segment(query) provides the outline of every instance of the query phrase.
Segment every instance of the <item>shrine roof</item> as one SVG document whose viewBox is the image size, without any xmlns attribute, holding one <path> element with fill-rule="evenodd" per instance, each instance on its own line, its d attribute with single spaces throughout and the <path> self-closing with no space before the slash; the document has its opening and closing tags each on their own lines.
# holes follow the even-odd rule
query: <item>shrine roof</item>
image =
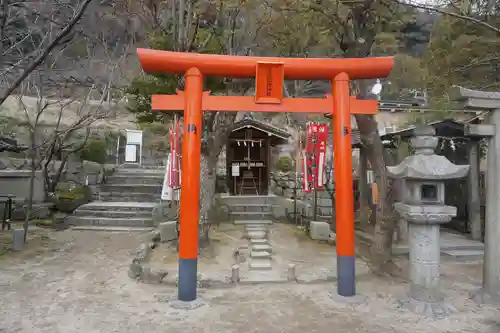
<svg viewBox="0 0 500 333">
<path fill-rule="evenodd" d="M 253 128 L 257 130 L 262 131 L 280 138 L 286 141 L 291 136 L 289 132 L 283 129 L 281 129 L 268 123 L 263 122 L 252 118 L 246 118 L 238 122 L 234 123 L 229 132 L 235 132 L 244 128 Z"/>
</svg>

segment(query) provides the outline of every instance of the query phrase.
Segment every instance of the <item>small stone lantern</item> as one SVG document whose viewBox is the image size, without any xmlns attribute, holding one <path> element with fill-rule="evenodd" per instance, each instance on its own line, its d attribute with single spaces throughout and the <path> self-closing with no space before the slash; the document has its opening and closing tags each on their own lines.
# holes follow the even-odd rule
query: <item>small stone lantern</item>
<svg viewBox="0 0 500 333">
<path fill-rule="evenodd" d="M 440 269 L 440 225 L 449 222 L 457 213 L 456 207 L 445 205 L 445 190 L 444 181 L 465 177 L 469 169 L 469 165 L 456 165 L 452 163 L 445 157 L 434 153 L 438 143 L 434 128 L 427 126 L 414 130 L 415 137 L 411 139 L 412 146 L 415 150 L 415 154 L 405 158 L 399 165 L 387 168 L 390 177 L 404 180 L 402 202 L 395 203 L 395 209 L 401 217 L 407 221 L 409 229 L 408 239 L 409 243 L 410 277 L 411 283 L 408 298 L 400 303 L 415 313 L 427 316 L 438 317 L 444 317 L 456 310 L 444 302 L 444 297 L 439 291 Z"/>
</svg>

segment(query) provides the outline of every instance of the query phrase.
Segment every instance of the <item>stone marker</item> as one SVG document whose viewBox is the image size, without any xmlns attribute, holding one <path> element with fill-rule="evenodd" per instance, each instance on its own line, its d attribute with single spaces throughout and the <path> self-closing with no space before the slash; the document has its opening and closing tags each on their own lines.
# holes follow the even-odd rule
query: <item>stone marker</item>
<svg viewBox="0 0 500 333">
<path fill-rule="evenodd" d="M 176 221 L 166 221 L 168 222 L 163 222 L 159 224 L 158 228 L 160 233 L 161 242 L 166 242 L 174 240 L 178 238 L 177 223 Z"/>
<path fill-rule="evenodd" d="M 236 265 L 236 264 L 232 266 L 232 270 L 231 281 L 233 283 L 238 283 L 240 281 L 239 272 L 239 265 Z"/>
<path fill-rule="evenodd" d="M 317 221 L 311 221 L 310 224 L 310 230 L 309 232 L 310 238 L 314 240 L 327 241 L 329 240 L 330 226 L 327 222 Z"/>
<path fill-rule="evenodd" d="M 289 281 L 296 281 L 297 277 L 296 276 L 296 265 L 292 263 L 290 264 L 288 264 L 287 279 Z"/>
<path fill-rule="evenodd" d="M 13 229 L 12 232 L 12 250 L 15 251 L 20 251 L 23 249 L 24 245 L 24 229 Z"/>
<path fill-rule="evenodd" d="M 408 222 L 409 231 L 410 283 L 409 297 L 400 303 L 417 314 L 439 318 L 444 317 L 457 310 L 444 302 L 444 297 L 439 288 L 440 274 L 440 225 L 450 221 L 457 211 L 456 207 L 444 205 L 445 193 L 444 180 L 461 178 L 467 176 L 469 165 L 455 165 L 443 156 L 434 154 L 438 141 L 433 128 L 427 126 L 414 130 L 415 137 L 410 140 L 415 151 L 414 155 L 408 156 L 398 165 L 391 167 L 387 167 L 390 177 L 404 180 L 402 202 L 396 203 L 395 208 L 399 215 Z"/>
</svg>

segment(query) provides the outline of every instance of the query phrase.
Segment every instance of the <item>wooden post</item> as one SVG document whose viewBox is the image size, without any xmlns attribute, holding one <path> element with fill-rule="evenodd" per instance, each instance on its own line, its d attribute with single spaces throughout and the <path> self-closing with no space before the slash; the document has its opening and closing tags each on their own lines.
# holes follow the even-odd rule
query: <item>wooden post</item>
<svg viewBox="0 0 500 333">
<path fill-rule="evenodd" d="M 367 214 L 369 210 L 368 200 L 369 194 L 369 188 L 367 180 L 367 159 L 366 152 L 364 148 L 359 148 L 359 156 L 358 179 L 358 187 L 360 195 L 359 196 L 359 209 L 361 218 L 364 219 L 366 218 L 366 221 L 362 220 L 362 221 L 367 223 L 369 218 Z"/>
</svg>

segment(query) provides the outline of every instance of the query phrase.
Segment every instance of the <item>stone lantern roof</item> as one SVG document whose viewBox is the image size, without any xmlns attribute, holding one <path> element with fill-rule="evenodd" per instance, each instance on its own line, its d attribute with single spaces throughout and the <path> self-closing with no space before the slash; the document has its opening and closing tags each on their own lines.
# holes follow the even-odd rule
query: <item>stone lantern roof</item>
<svg viewBox="0 0 500 333">
<path fill-rule="evenodd" d="M 414 129 L 414 136 L 411 140 L 411 144 L 415 151 L 413 155 L 407 157 L 399 164 L 395 166 L 387 167 L 388 172 L 390 177 L 403 179 L 426 180 L 440 180 L 455 179 L 465 177 L 469 170 L 469 165 L 456 165 L 449 161 L 446 157 L 434 154 L 439 138 L 435 137 L 435 128 L 428 126 Z"/>
</svg>

